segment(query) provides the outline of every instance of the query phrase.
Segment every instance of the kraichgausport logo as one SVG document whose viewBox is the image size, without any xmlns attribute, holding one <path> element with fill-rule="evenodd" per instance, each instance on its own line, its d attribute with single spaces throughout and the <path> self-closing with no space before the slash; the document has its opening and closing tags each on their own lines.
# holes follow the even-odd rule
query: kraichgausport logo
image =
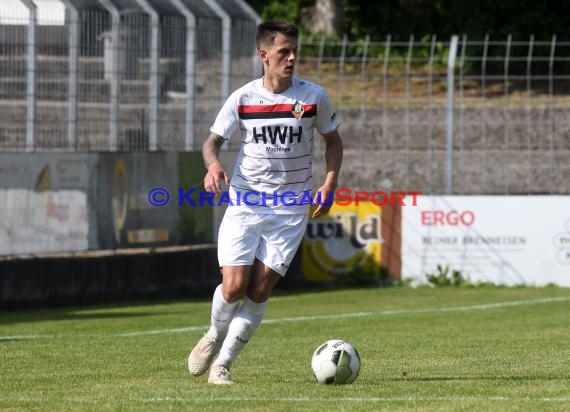
<svg viewBox="0 0 570 412">
<path fill-rule="evenodd" d="M 266 207 L 287 206 L 317 205 L 330 206 L 334 204 L 340 206 L 358 205 L 365 202 L 370 202 L 376 206 L 395 205 L 406 206 L 417 206 L 417 197 L 423 193 L 419 191 L 404 192 L 400 191 L 387 192 L 381 191 L 372 192 L 360 191 L 353 191 L 347 188 L 338 188 L 329 199 L 322 199 L 320 192 L 316 196 L 310 191 L 298 193 L 292 191 L 276 192 L 235 191 L 231 194 L 226 190 L 217 197 L 214 193 L 192 188 L 188 189 L 178 188 L 177 206 L 262 206 Z M 164 188 L 158 187 L 150 190 L 148 194 L 148 200 L 151 205 L 159 207 L 167 205 L 171 198 L 170 193 Z"/>
</svg>

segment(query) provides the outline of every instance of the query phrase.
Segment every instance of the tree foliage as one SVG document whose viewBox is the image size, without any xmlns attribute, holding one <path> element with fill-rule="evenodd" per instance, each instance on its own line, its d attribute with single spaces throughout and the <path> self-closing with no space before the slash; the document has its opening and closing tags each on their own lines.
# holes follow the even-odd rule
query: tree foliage
<svg viewBox="0 0 570 412">
<path fill-rule="evenodd" d="M 567 40 L 570 36 L 570 2 L 557 0 L 433 0 L 342 0 L 342 5 L 345 18 L 345 33 L 352 38 L 360 38 L 368 35 L 375 39 L 381 39 L 390 33 L 393 39 L 406 39 L 413 33 L 418 39 L 428 34 L 433 34 L 440 38 L 449 37 L 453 34 L 465 34 L 471 39 L 482 39 L 487 33 L 492 38 L 505 38 L 510 34 L 516 39 L 526 40 L 533 34 L 536 39 L 549 40 L 555 33 L 558 39 Z M 300 24 L 300 8 L 313 6 L 317 0 L 253 0 L 248 3 L 264 18 L 282 18 Z"/>
</svg>

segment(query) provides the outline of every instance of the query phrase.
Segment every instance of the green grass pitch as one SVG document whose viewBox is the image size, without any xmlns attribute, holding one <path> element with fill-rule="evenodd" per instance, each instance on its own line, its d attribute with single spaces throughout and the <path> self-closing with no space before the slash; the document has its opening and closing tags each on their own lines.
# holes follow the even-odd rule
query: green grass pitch
<svg viewBox="0 0 570 412">
<path fill-rule="evenodd" d="M 195 410 L 294 411 L 331 410 L 369 411 L 385 410 L 468 411 L 570 411 L 570 288 L 397 288 L 355 289 L 277 293 L 270 301 L 264 322 L 232 369 L 236 386 L 216 387 L 207 383 L 207 376 L 193 377 L 187 372 L 186 361 L 190 350 L 205 330 L 209 319 L 210 301 L 204 300 L 147 302 L 0 313 L 0 410 Z M 332 338 L 346 339 L 359 350 L 362 360 L 360 376 L 352 385 L 327 386 L 314 383 L 310 368 L 311 353 L 323 342 Z"/>
</svg>

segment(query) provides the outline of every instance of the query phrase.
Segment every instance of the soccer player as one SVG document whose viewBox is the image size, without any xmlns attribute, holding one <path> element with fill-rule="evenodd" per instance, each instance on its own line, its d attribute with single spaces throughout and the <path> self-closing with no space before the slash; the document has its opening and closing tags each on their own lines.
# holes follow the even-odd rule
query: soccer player
<svg viewBox="0 0 570 412">
<path fill-rule="evenodd" d="M 210 130 L 211 134 L 203 146 L 203 156 L 207 172 L 204 179 L 205 190 L 218 194 L 222 192 L 222 182 L 229 186 L 229 204 L 219 230 L 218 243 L 218 258 L 223 274 L 222 284 L 217 287 L 213 296 L 210 328 L 193 349 L 188 359 L 188 368 L 192 374 L 198 376 L 210 369 L 208 382 L 215 384 L 233 384 L 229 369 L 250 339 L 261 322 L 271 291 L 280 278 L 284 276 L 302 240 L 308 220 L 310 204 L 316 205 L 311 217 L 323 216 L 330 210 L 342 161 L 343 151 L 341 138 L 338 132 L 339 123 L 326 93 L 322 87 L 294 76 L 294 72 L 298 51 L 298 28 L 284 21 L 275 20 L 262 23 L 257 27 L 256 44 L 264 69 L 264 76 L 245 85 L 233 93 L 224 104 Z M 311 172 L 314 128 L 322 135 L 325 141 L 326 174 L 324 182 L 312 196 Z M 241 146 L 231 180 L 218 158 L 221 146 L 238 127 L 240 131 Z"/>
</svg>

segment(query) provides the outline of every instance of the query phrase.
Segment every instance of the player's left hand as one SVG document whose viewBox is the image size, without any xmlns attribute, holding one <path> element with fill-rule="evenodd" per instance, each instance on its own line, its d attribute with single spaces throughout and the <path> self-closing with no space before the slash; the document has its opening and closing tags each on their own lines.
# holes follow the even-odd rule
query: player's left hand
<svg viewBox="0 0 570 412">
<path fill-rule="evenodd" d="M 316 218 L 327 214 L 332 206 L 334 199 L 334 190 L 331 188 L 325 186 L 321 186 L 317 191 L 313 199 L 313 203 L 316 207 L 311 216 L 312 218 Z"/>
</svg>

